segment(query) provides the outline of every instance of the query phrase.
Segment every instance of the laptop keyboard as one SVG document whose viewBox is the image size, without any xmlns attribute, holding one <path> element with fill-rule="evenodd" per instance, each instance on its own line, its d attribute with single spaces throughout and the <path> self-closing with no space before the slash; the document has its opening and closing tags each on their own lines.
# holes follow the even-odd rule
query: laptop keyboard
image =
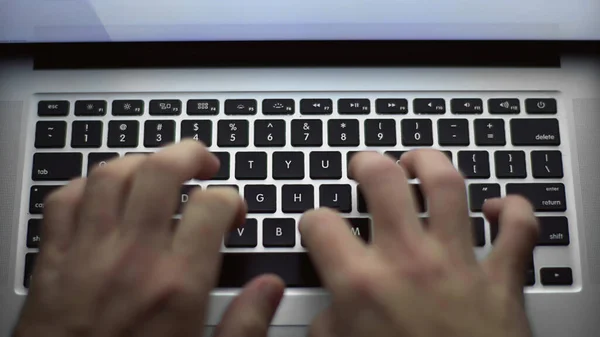
<svg viewBox="0 0 600 337">
<path fill-rule="evenodd" d="M 195 187 L 231 186 L 237 188 L 248 203 L 248 217 L 245 225 L 229 234 L 223 241 L 224 261 L 219 287 L 238 287 L 254 276 L 266 272 L 277 272 L 291 287 L 318 287 L 320 283 L 307 255 L 297 227 L 299 218 L 306 210 L 324 206 L 337 209 L 348 219 L 352 232 L 368 243 L 375 235 L 360 188 L 350 177 L 347 168 L 351 157 L 359 151 L 378 151 L 398 160 L 403 153 L 412 149 L 430 147 L 442 150 L 467 179 L 475 251 L 489 251 L 498 231 L 497 226 L 484 220 L 481 210 L 485 199 L 513 194 L 523 195 L 533 203 L 541 224 L 541 235 L 527 275 L 527 285 L 535 289 L 572 288 L 574 276 L 573 250 L 570 235 L 574 228 L 572 212 L 567 212 L 567 199 L 571 198 L 565 182 L 565 140 L 561 141 L 560 109 L 556 98 L 547 93 L 541 98 L 521 92 L 511 96 L 464 97 L 464 93 L 450 98 L 446 92 L 441 96 L 361 93 L 354 92 L 331 95 L 294 94 L 287 97 L 282 93 L 248 95 L 228 94 L 172 95 L 154 99 L 146 95 L 94 95 L 88 100 L 72 95 L 43 95 L 35 100 L 37 110 L 32 124 L 31 159 L 27 161 L 27 170 L 31 170 L 31 179 L 26 182 L 28 209 L 25 216 L 22 244 L 27 252 L 23 261 L 23 286 L 27 288 L 41 238 L 40 225 L 46 196 L 73 178 L 88 175 L 94 167 L 105 165 L 107 161 L 133 153 L 151 153 L 170 143 L 189 138 L 204 142 L 221 162 L 220 170 L 211 181 L 191 181 L 182 186 L 180 198 L 181 207 L 187 202 L 190 190 Z M 423 219 L 427 217 L 427 205 L 416 181 L 411 181 Z M 543 263 L 538 266 L 537 255 Z"/>
</svg>

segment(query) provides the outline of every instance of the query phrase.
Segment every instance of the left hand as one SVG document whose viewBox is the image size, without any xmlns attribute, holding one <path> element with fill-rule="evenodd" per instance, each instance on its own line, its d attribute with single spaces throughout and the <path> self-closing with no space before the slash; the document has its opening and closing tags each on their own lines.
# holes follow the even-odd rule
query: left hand
<svg viewBox="0 0 600 337">
<path fill-rule="evenodd" d="M 219 274 L 221 259 L 220 249 L 223 236 L 245 220 L 247 206 L 234 189 L 193 190 L 179 223 L 174 229 L 172 217 L 177 208 L 181 185 L 192 178 L 207 179 L 217 172 L 220 162 L 202 145 L 193 141 L 185 141 L 150 156 L 130 155 L 95 169 L 89 177 L 73 181 L 46 199 L 43 226 L 43 239 L 29 293 L 14 334 L 20 337 L 52 337 L 89 336 L 100 337 L 133 336 L 153 337 L 202 336 L 206 306 Z M 219 337 L 264 337 L 284 291 L 284 284 L 278 277 L 266 275 L 251 281 L 230 306 L 215 334 Z"/>
</svg>

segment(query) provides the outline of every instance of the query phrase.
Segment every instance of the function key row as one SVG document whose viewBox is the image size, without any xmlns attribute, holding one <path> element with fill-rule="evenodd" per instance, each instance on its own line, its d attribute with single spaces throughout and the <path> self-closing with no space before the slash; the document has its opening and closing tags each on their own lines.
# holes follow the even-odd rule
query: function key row
<svg viewBox="0 0 600 337">
<path fill-rule="evenodd" d="M 355 99 L 338 99 L 337 104 L 337 113 L 343 115 L 366 115 L 371 113 L 372 107 L 370 99 L 362 98 Z M 259 102 L 255 99 L 226 99 L 223 112 L 227 115 L 256 115 L 259 110 Z M 332 99 L 301 99 L 299 105 L 301 115 L 331 115 L 334 111 L 334 103 Z M 263 115 L 293 115 L 296 111 L 296 104 L 294 99 L 263 99 L 261 109 Z M 181 115 L 183 111 L 183 104 L 181 100 L 175 99 L 166 100 L 150 100 L 148 110 L 150 115 L 164 116 L 174 116 Z M 221 109 L 219 99 L 193 99 L 187 101 L 186 111 L 187 115 L 218 115 Z M 447 110 L 445 98 L 419 98 L 412 101 L 413 112 L 417 114 L 445 114 Z M 75 116 L 103 116 L 107 114 L 109 104 L 104 100 L 77 100 L 75 104 L 74 112 Z M 375 100 L 375 110 L 377 114 L 407 114 L 409 110 L 409 103 L 407 99 L 397 98 L 383 98 Z M 521 103 L 519 99 L 513 98 L 496 98 L 487 100 L 487 109 L 490 114 L 519 114 L 521 110 Z M 112 116 L 138 116 L 144 114 L 144 100 L 113 100 L 112 105 Z M 38 101 L 38 115 L 44 117 L 68 116 L 70 108 L 70 102 L 65 100 Z M 455 114 L 482 114 L 484 110 L 484 103 L 482 99 L 467 99 L 450 99 L 450 110 Z M 531 114 L 557 114 L 557 103 L 555 99 L 549 98 L 533 98 L 525 100 L 525 110 Z"/>
</svg>

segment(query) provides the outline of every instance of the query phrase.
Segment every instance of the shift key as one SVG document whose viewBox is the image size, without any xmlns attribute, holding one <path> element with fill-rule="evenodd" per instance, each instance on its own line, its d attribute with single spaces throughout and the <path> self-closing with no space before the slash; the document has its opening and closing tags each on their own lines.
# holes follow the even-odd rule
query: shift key
<svg viewBox="0 0 600 337">
<path fill-rule="evenodd" d="M 521 195 L 530 201 L 534 207 L 535 211 L 561 212 L 566 210 L 566 197 L 564 184 L 557 183 L 547 184 L 530 183 L 528 184 L 507 184 L 506 189 L 507 195 L 512 194 Z"/>
</svg>

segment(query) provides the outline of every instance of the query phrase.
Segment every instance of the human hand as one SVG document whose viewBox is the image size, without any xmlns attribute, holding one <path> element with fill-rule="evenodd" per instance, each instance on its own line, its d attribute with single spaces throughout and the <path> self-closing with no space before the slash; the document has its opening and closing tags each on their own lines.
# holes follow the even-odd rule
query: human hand
<svg viewBox="0 0 600 337">
<path fill-rule="evenodd" d="M 107 336 L 202 336 L 206 305 L 219 273 L 221 257 L 220 250 L 223 235 L 245 221 L 246 205 L 235 190 L 223 189 L 193 190 L 183 211 L 181 221 L 173 227 L 172 215 L 176 212 L 181 185 L 191 178 L 206 179 L 215 174 L 219 167 L 218 159 L 197 142 L 184 141 L 151 156 L 130 155 L 94 170 L 90 177 L 73 181 L 46 199 L 43 229 L 43 240 L 29 293 L 14 334 L 20 337 Z M 215 336 L 265 337 L 271 319 L 283 294 L 284 283 L 278 278 L 266 275 L 251 281 L 230 306 Z"/>
<path fill-rule="evenodd" d="M 359 182 L 374 221 L 375 233 L 372 245 L 366 246 L 351 234 L 345 221 L 336 213 L 324 209 L 309 212 L 301 219 L 300 230 L 311 257 L 326 287 L 331 291 L 332 304 L 313 321 L 309 336 L 320 337 L 404 336 L 409 337 L 479 337 L 523 337 L 532 336 L 524 308 L 523 288 L 526 266 L 530 259 L 538 234 L 538 225 L 531 206 L 525 199 L 515 196 L 487 201 L 483 211 L 488 220 L 499 223 L 500 231 L 492 252 L 483 262 L 479 263 L 474 254 L 464 179 L 441 152 L 430 150 L 410 151 L 403 155 L 398 166 L 392 160 L 375 153 L 360 153 L 353 158 L 350 168 L 353 176 Z M 427 227 L 421 224 L 407 180 L 407 175 L 419 178 L 422 191 L 428 202 L 429 218 Z"/>
</svg>

